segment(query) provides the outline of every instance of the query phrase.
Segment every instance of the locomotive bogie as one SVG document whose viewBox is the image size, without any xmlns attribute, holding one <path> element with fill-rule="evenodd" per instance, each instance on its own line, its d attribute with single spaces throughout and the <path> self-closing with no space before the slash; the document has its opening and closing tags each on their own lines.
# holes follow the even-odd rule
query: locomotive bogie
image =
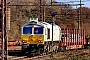
<svg viewBox="0 0 90 60">
<path fill-rule="evenodd" d="M 44 51 L 44 45 L 42 44 L 30 44 L 26 45 L 28 44 L 23 44 L 22 47 L 22 52 L 25 53 L 33 53 L 41 51 L 40 52 L 40 53 Z"/>
</svg>

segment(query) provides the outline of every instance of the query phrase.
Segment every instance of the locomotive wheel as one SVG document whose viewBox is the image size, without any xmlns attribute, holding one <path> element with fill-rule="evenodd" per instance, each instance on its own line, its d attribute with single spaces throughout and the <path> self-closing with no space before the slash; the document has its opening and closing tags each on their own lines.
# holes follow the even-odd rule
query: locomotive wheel
<svg viewBox="0 0 90 60">
<path fill-rule="evenodd" d="M 57 52 L 60 52 L 60 48 L 58 46 Z"/>
<path fill-rule="evenodd" d="M 67 49 L 65 48 L 67 47 L 63 46 L 61 48 L 60 46 L 60 51 L 63 52 Z"/>
<path fill-rule="evenodd" d="M 49 44 L 47 50 L 48 48 L 48 52 L 50 52 L 50 46 Z"/>
<path fill-rule="evenodd" d="M 47 51 L 47 46 L 45 44 L 44 49 L 44 53 L 48 52 Z"/>
<path fill-rule="evenodd" d="M 58 49 L 57 46 L 55 51 L 57 54 L 58 50 Z"/>
<path fill-rule="evenodd" d="M 83 44 L 82 46 L 83 50 L 85 47 Z"/>
<path fill-rule="evenodd" d="M 44 51 L 44 49 L 42 48 L 39 50 L 40 52 L 41 55 Z"/>
</svg>

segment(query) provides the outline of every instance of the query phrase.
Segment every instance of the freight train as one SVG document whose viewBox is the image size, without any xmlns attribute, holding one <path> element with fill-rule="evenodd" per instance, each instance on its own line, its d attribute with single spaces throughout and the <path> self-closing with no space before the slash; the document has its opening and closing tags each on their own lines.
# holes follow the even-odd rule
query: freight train
<svg viewBox="0 0 90 60">
<path fill-rule="evenodd" d="M 79 46 L 80 45 L 80 46 L 84 46 L 86 44 L 86 41 L 84 37 L 84 34 L 81 34 L 81 35 L 79 34 L 80 36 L 78 36 L 77 32 L 75 33 L 75 31 L 77 31 L 77 30 L 73 30 L 74 33 L 72 34 L 69 33 L 70 30 L 66 30 L 66 32 L 63 32 L 64 30 L 62 31 L 61 28 L 59 26 L 53 23 L 53 24 L 52 23 L 47 23 L 47 22 L 40 22 L 38 21 L 38 18 L 30 18 L 30 21 L 26 23 L 22 26 L 22 29 L 21 29 L 21 39 L 22 39 L 22 51 L 23 53 L 38 53 L 39 52 L 39 53 L 43 53 L 43 52 L 52 52 L 52 51 L 59 51 L 60 49 L 62 51 L 69 48 L 68 47 L 72 45 L 72 46 L 75 46 L 76 45 L 76 46 Z M 71 35 L 71 36 L 73 36 L 74 38 L 70 39 L 67 38 Z M 78 39 L 79 39 L 80 41 L 79 42 L 80 44 L 77 44 L 78 43 Z M 79 37 L 79 38 L 75 39 L 76 37 Z M 65 37 L 67 35 L 67 37 Z M 81 38 L 80 40 L 79 38 Z M 81 36 L 83 36 L 81 37 Z M 70 41 L 72 41 L 70 42 Z M 62 32 L 63 32 L 63 33 Z M 64 38 L 63 38 L 64 37 Z M 73 42 L 73 43 L 72 43 Z M 81 43 L 80 42 L 81 42 Z M 52 44 L 53 43 L 53 44 Z"/>
</svg>

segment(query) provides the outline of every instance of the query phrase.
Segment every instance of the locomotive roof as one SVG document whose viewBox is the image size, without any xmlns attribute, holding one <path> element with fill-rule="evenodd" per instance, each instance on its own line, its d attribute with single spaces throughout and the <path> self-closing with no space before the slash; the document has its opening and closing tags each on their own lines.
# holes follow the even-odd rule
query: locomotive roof
<svg viewBox="0 0 90 60">
<path fill-rule="evenodd" d="M 23 28 L 25 26 L 29 26 L 36 25 L 49 28 L 52 28 L 52 22 L 51 24 L 46 22 L 36 22 L 32 21 L 34 22 L 28 22 L 23 25 Z M 53 26 L 55 29 L 60 28 L 61 29 L 58 25 L 54 24 L 53 25 Z"/>
<path fill-rule="evenodd" d="M 52 28 L 52 22 L 51 24 L 46 22 L 41 22 L 41 26 L 42 25 L 45 27 Z M 59 26 L 53 23 L 53 27 L 56 28 L 61 28 Z"/>
</svg>

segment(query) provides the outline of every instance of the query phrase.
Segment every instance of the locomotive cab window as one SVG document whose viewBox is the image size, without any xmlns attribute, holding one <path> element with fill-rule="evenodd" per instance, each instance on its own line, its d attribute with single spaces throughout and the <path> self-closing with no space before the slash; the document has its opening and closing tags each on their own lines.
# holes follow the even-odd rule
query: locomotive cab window
<svg viewBox="0 0 90 60">
<path fill-rule="evenodd" d="M 43 34 L 43 28 L 41 27 L 35 27 L 34 30 L 34 34 Z"/>
<path fill-rule="evenodd" d="M 32 34 L 32 27 L 24 27 L 23 30 L 23 34 Z"/>
</svg>

